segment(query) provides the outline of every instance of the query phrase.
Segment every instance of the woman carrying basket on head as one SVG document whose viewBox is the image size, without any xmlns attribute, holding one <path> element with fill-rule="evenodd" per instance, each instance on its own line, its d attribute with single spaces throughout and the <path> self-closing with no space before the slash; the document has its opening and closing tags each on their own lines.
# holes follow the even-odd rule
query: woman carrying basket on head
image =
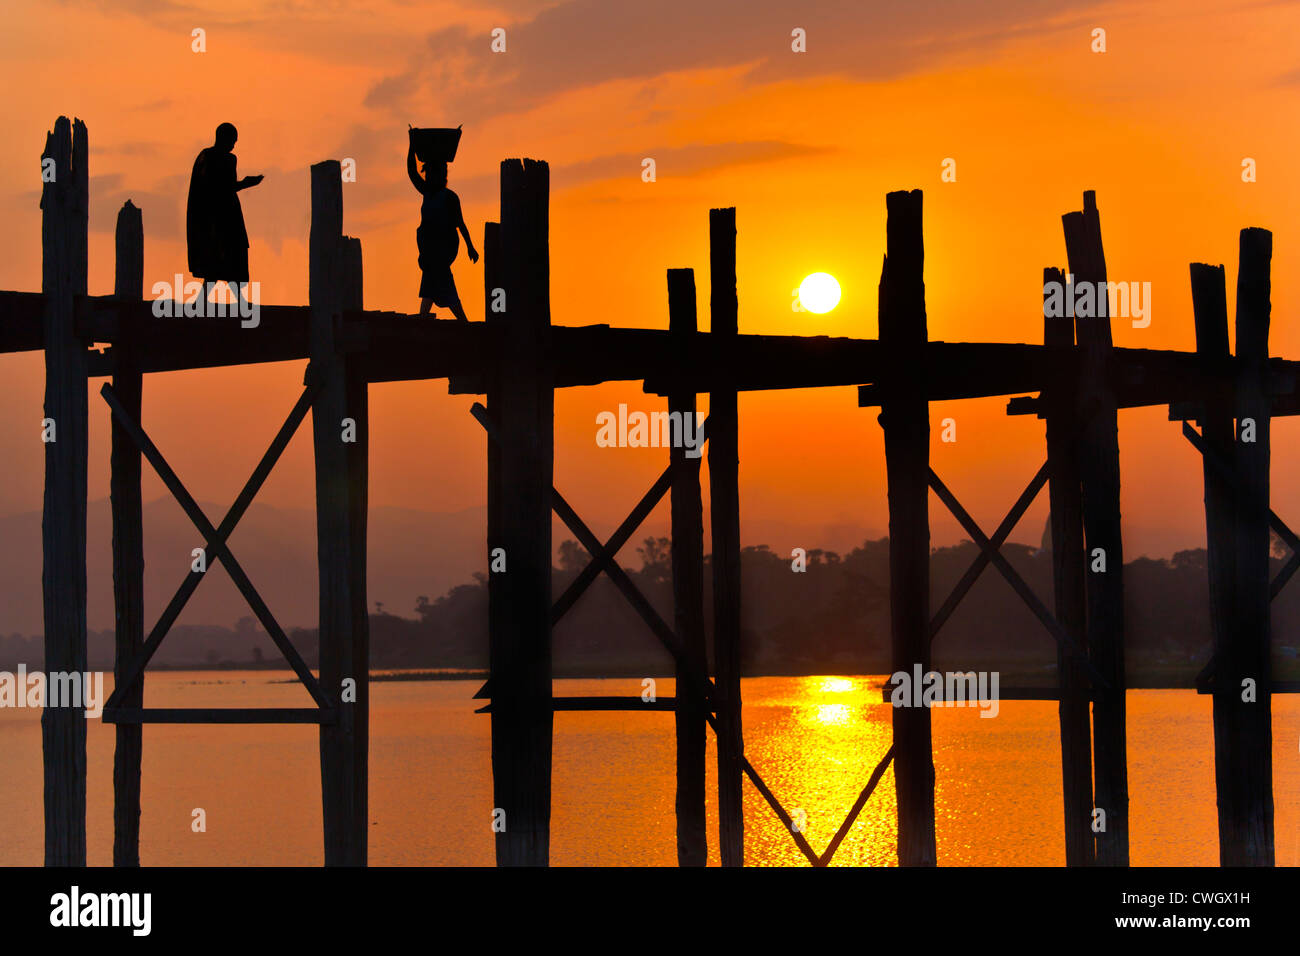
<svg viewBox="0 0 1300 956">
<path fill-rule="evenodd" d="M 407 171 L 413 185 L 422 194 L 421 221 L 416 234 L 422 276 L 419 293 L 421 297 L 420 316 L 428 315 L 432 304 L 449 309 L 458 321 L 468 321 L 459 299 L 450 267 L 457 255 L 459 246 L 458 233 L 463 235 L 470 260 L 475 263 L 480 259 L 464 221 L 459 197 L 447 187 L 447 162 L 430 156 L 424 163 L 424 176 L 418 169 L 415 143 L 418 130 L 411 130 L 407 161 Z"/>
</svg>

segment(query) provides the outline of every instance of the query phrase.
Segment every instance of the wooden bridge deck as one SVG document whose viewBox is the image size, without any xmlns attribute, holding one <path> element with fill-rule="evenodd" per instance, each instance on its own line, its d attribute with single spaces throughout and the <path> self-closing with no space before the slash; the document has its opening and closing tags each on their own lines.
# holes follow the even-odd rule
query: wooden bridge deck
<svg viewBox="0 0 1300 956">
<path fill-rule="evenodd" d="M 892 359 L 879 340 L 847 337 L 751 334 L 716 337 L 708 332 L 682 333 L 653 329 L 600 326 L 549 326 L 545 333 L 556 389 L 625 380 L 643 382 L 646 393 L 665 396 L 675 388 L 707 393 L 723 378 L 738 391 L 748 391 L 859 385 L 861 405 L 879 405 L 885 389 L 876 383 Z M 88 377 L 112 376 L 115 363 L 113 348 L 125 321 L 131 324 L 138 368 L 144 373 L 233 366 L 309 359 L 310 306 L 261 305 L 257 327 L 243 328 L 239 317 L 157 317 L 150 301 L 121 302 L 112 295 L 82 296 L 75 316 L 80 336 L 109 347 L 89 354 Z M 356 354 L 363 377 L 370 383 L 449 378 L 452 393 L 486 394 L 511 329 L 482 322 L 461 323 L 386 311 L 344 311 L 334 332 L 339 351 Z M 1078 367 L 1078 348 L 1016 343 L 954 343 L 931 340 L 924 346 L 928 401 L 1019 395 L 1036 392 Z M 1110 381 L 1119 408 L 1196 402 L 1215 382 L 1232 382 L 1239 373 L 1235 357 L 1212 364 L 1194 352 L 1113 347 L 1109 354 Z M 0 353 L 39 351 L 44 347 L 43 295 L 4 291 L 0 293 Z M 1268 366 L 1275 417 L 1300 411 L 1300 361 L 1270 357 Z M 1033 401 L 1012 402 L 1012 412 L 1033 412 Z M 181 307 L 164 302 L 165 311 Z"/>
</svg>

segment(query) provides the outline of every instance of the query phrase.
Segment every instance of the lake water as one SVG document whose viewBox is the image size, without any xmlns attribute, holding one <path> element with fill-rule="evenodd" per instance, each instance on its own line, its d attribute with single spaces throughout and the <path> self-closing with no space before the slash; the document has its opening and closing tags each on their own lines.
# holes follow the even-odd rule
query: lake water
<svg viewBox="0 0 1300 956">
<path fill-rule="evenodd" d="M 145 730 L 141 856 L 145 865 L 317 865 L 322 864 L 318 732 L 314 726 L 149 726 Z M 377 865 L 492 865 L 489 717 L 473 713 L 480 680 L 372 683 L 370 861 Z M 939 858 L 941 865 L 1063 865 L 1058 725 L 1054 702 L 1002 702 L 996 719 L 980 718 L 978 709 L 940 708 L 933 710 Z M 559 713 L 555 717 L 552 862 L 558 865 L 675 865 L 673 718 L 670 713 Z M 879 677 L 747 678 L 743 683 L 746 754 L 787 808 L 804 810 L 808 840 L 818 852 L 827 844 L 890 742 L 890 707 L 881 702 Z M 1131 854 L 1134 865 L 1218 865 L 1210 698 L 1183 690 L 1141 690 L 1128 693 Z M 39 710 L 0 709 L 0 865 L 39 865 L 44 857 Z M 309 706 L 308 695 L 283 672 L 151 673 L 145 689 L 148 706 Z M 1277 863 L 1295 866 L 1300 859 L 1300 703 L 1294 694 L 1274 698 L 1274 759 Z M 111 864 L 113 727 L 93 720 L 89 728 L 88 829 L 90 864 Z M 896 848 L 892 770 L 880 784 L 833 862 L 839 865 L 894 865 Z M 752 865 L 807 865 L 791 837 L 746 781 L 746 861 Z M 639 680 L 556 680 L 555 694 L 641 696 Z M 716 814 L 710 802 L 710 861 L 716 864 Z M 195 807 L 206 811 L 206 833 L 190 829 Z M 672 695 L 672 680 L 661 679 L 658 694 Z M 708 786 L 714 787 L 711 737 Z"/>
</svg>

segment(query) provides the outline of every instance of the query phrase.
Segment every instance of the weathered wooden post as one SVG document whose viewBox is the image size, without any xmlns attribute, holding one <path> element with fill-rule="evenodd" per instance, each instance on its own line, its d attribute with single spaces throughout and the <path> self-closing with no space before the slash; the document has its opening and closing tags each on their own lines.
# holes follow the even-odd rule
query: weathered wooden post
<svg viewBox="0 0 1300 956">
<path fill-rule="evenodd" d="M 1043 397 L 1049 476 L 1050 519 L 1056 618 L 1079 648 L 1086 648 L 1085 555 L 1083 537 L 1074 374 L 1066 373 L 1075 363 L 1062 361 Z M 1058 642 L 1057 657 L 1066 863 L 1070 866 L 1086 866 L 1094 863 L 1095 843 L 1091 828 L 1093 800 L 1091 734 L 1087 683 L 1082 666 Z M 1075 344 L 1073 322 L 1067 315 L 1050 316 L 1044 311 L 1044 344 L 1064 357 L 1071 353 Z M 1053 283 L 1063 292 L 1066 288 L 1065 277 L 1059 269 L 1044 269 L 1044 295 Z"/>
<path fill-rule="evenodd" d="M 1275 862 L 1272 775 L 1270 627 L 1270 497 L 1269 490 L 1271 398 L 1267 389 L 1270 312 L 1272 234 L 1266 230 L 1251 227 L 1240 232 L 1236 313 L 1237 401 L 1238 431 L 1234 457 L 1237 488 L 1235 515 L 1235 598 L 1233 608 L 1235 633 L 1215 677 L 1215 708 L 1232 708 L 1234 732 L 1226 768 L 1230 775 L 1230 819 L 1226 836 L 1222 831 L 1223 815 L 1221 805 L 1221 863 L 1228 866 L 1273 866 Z"/>
<path fill-rule="evenodd" d="M 671 504 L 671 552 L 676 634 L 695 675 L 707 674 L 704 610 L 702 503 L 700 485 L 700 449 L 696 448 L 696 457 L 688 457 L 685 446 L 674 444 L 669 454 L 672 471 Z M 705 784 L 707 704 L 691 673 L 679 665 L 675 674 L 677 767 L 676 811 L 679 866 L 705 866 L 707 862 L 706 797 Z M 677 354 L 687 356 L 697 329 L 696 293 L 693 269 L 670 269 L 667 273 L 671 333 L 678 337 Z M 699 433 L 689 430 L 696 419 L 696 395 L 692 387 L 676 387 L 669 395 L 670 418 L 681 419 L 682 435 Z"/>
<path fill-rule="evenodd" d="M 77 304 L 87 293 L 88 138 L 85 124 L 60 115 L 43 151 L 42 230 L 43 247 L 44 345 L 46 380 L 43 429 L 45 440 L 45 477 L 43 515 L 44 672 L 87 673 L 86 601 L 86 536 L 88 420 L 86 341 L 77 334 L 75 316 Z M 47 699 L 42 716 L 44 775 L 45 859 L 47 866 L 84 866 L 86 862 L 86 717 L 78 701 L 65 701 L 53 707 Z"/>
<path fill-rule="evenodd" d="M 350 439 L 344 441 L 347 468 L 350 608 L 352 613 L 350 665 L 345 661 L 345 676 L 354 680 L 355 700 L 342 705 L 352 707 L 352 763 L 350 780 L 352 809 L 349 854 L 351 865 L 368 865 L 368 832 L 369 670 L 370 662 L 368 588 L 368 482 L 369 420 L 368 381 L 363 370 L 360 355 L 349 354 L 344 357 L 345 408 L 356 428 Z M 364 307 L 362 246 L 359 238 L 342 236 L 343 269 L 341 281 L 344 310 L 361 311 Z"/>
<path fill-rule="evenodd" d="M 368 703 L 368 610 L 365 591 L 368 419 L 366 383 L 350 361 L 335 349 L 336 324 L 345 309 L 360 305 L 359 242 L 342 236 L 342 183 L 340 162 L 331 160 L 311 166 L 312 207 L 309 290 L 311 312 L 309 376 L 321 385 L 313 404 L 320 604 L 319 647 L 320 682 L 333 703 L 337 719 L 320 727 L 325 865 L 365 865 L 367 859 Z"/>
<path fill-rule="evenodd" d="M 112 415 L 110 494 L 111 502 L 115 622 L 115 679 L 120 684 L 126 677 L 125 670 L 142 647 L 144 636 L 144 609 L 143 586 L 144 564 L 140 450 Z M 138 333 L 134 321 L 139 303 L 143 300 L 143 231 L 141 211 L 128 200 L 118 214 L 116 230 L 115 294 L 119 303 L 117 336 L 112 347 L 114 392 L 125 411 L 138 423 L 142 419 L 142 377 L 138 355 Z M 114 765 L 114 866 L 139 866 L 139 832 L 141 805 L 142 724 L 138 723 L 117 723 Z M 143 675 L 123 697 L 121 707 L 143 708 Z"/>
<path fill-rule="evenodd" d="M 510 333 L 503 341 L 498 385 L 500 402 L 500 537 L 492 546 L 500 549 L 505 570 L 489 571 L 500 575 L 502 623 L 489 634 L 492 699 L 492 755 L 495 802 L 493 820 L 498 865 L 548 865 L 549 857 L 550 794 L 553 714 L 551 699 L 551 609 L 554 376 L 549 330 L 549 167 L 545 162 L 513 159 L 501 163 L 500 276 L 506 302 L 505 321 Z"/>
<path fill-rule="evenodd" d="M 1203 462 L 1209 604 L 1213 643 L 1212 689 L 1217 801 L 1221 865 L 1229 865 L 1239 844 L 1236 838 L 1241 804 L 1235 797 L 1241 786 L 1239 770 L 1242 745 L 1240 722 L 1243 703 L 1229 676 L 1237 671 L 1228 664 L 1235 654 L 1235 494 L 1230 477 L 1235 454 L 1234 384 L 1231 375 L 1224 271 L 1221 265 L 1192 264 L 1190 268 L 1197 352 L 1209 383 L 1202 397 L 1201 432 L 1206 451 Z"/>
<path fill-rule="evenodd" d="M 1124 661 L 1123 568 L 1117 405 L 1108 374 L 1112 342 L 1106 283 L 1106 267 L 1094 191 L 1084 192 L 1084 210 L 1062 216 L 1069 264 L 1075 283 L 1092 283 L 1096 307 L 1092 316 L 1076 316 L 1077 339 L 1080 349 L 1079 414 L 1081 422 L 1080 463 L 1083 517 L 1089 568 L 1086 580 L 1088 650 L 1093 664 L 1109 687 L 1096 689 L 1093 711 L 1094 806 L 1104 812 L 1104 830 L 1099 816 L 1096 837 L 1096 861 L 1099 865 L 1128 866 L 1129 856 L 1126 721 L 1126 682 Z"/>
<path fill-rule="evenodd" d="M 930 601 L 928 499 L 929 491 L 929 433 L 926 362 L 927 332 L 923 270 L 922 191 L 894 191 L 887 195 L 887 249 L 879 290 L 879 338 L 890 352 L 880 419 L 884 432 L 888 493 L 892 656 L 893 670 L 911 675 L 918 664 L 923 674 L 930 670 Z M 898 857 L 900 865 L 935 866 L 936 850 L 931 718 L 928 708 L 905 706 L 893 710 L 894 765 L 898 819 Z"/>
<path fill-rule="evenodd" d="M 488 630 L 490 647 L 509 641 L 505 636 L 509 618 L 505 602 L 508 596 L 503 575 L 492 570 L 492 556 L 496 549 L 502 547 L 501 529 L 502 499 L 500 443 L 488 433 L 486 437 L 486 536 L 489 571 L 487 583 L 488 599 Z M 501 327 L 507 318 L 506 313 L 493 309 L 494 300 L 500 305 L 497 290 L 502 290 L 500 223 L 486 222 L 484 228 L 482 253 L 484 289 L 485 325 Z M 501 412 L 500 367 L 490 367 L 485 384 L 485 408 L 490 419 L 500 432 Z"/>
<path fill-rule="evenodd" d="M 727 357 L 738 333 L 738 303 L 736 289 L 736 229 L 734 208 L 710 209 L 711 332 L 722 360 L 712 370 L 716 385 L 710 394 L 708 454 L 711 508 L 716 724 L 719 804 L 719 845 L 721 866 L 744 866 L 743 782 L 743 747 L 741 680 L 741 590 L 738 475 L 738 414 L 737 391 L 730 379 L 733 369 Z"/>
</svg>

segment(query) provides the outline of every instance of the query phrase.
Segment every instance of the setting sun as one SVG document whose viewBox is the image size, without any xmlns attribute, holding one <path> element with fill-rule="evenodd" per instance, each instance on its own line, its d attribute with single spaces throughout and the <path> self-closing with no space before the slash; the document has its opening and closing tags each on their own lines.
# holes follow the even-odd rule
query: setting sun
<svg viewBox="0 0 1300 956">
<path fill-rule="evenodd" d="M 841 290 L 838 281 L 828 273 L 818 272 L 805 277 L 799 287 L 799 302 L 805 310 L 819 314 L 827 313 L 837 305 L 841 297 Z"/>
</svg>

